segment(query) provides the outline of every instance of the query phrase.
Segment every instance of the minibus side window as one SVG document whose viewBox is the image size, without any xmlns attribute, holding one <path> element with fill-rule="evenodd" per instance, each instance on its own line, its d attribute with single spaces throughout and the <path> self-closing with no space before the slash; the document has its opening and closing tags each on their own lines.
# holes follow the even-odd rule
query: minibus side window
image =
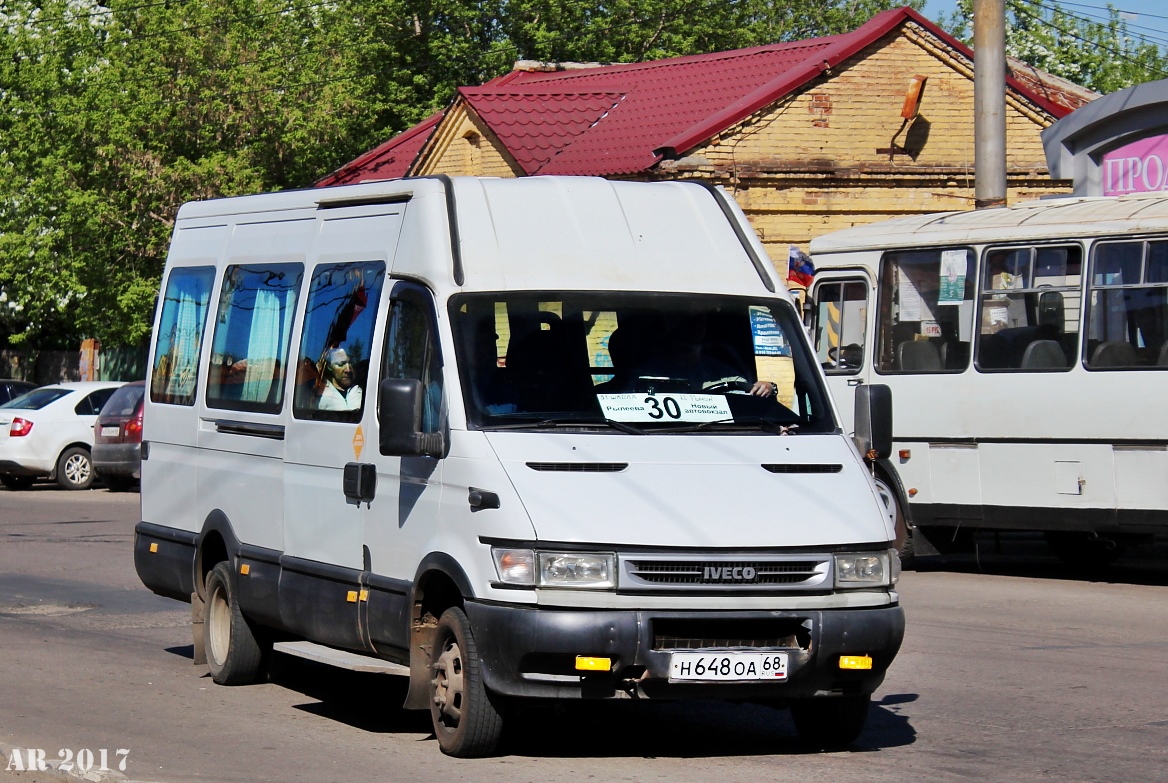
<svg viewBox="0 0 1168 783">
<path fill-rule="evenodd" d="M 1081 304 L 1082 252 L 1078 245 L 1004 248 L 991 248 L 984 253 L 981 277 L 981 293 L 976 364 L 979 371 L 1033 372 L 1069 370 L 1078 351 L 1078 327 Z"/>
<path fill-rule="evenodd" d="M 1168 369 L 1168 239 L 1150 241 L 1108 242 L 1095 245 L 1090 279 L 1085 366 L 1091 370 L 1142 369 Z"/>
<path fill-rule="evenodd" d="M 290 345 L 291 330 L 303 274 L 303 265 L 298 263 L 228 266 L 224 276 L 212 347 L 207 390 L 207 403 L 209 407 L 266 413 L 279 413 L 282 408 L 284 381 Z"/>
<path fill-rule="evenodd" d="M 189 406 L 194 404 L 200 351 L 205 328 L 215 270 L 210 266 L 173 269 L 167 281 L 156 338 L 150 390 L 151 402 Z"/>
<path fill-rule="evenodd" d="M 885 374 L 899 373 L 912 374 L 960 372 L 969 366 L 975 291 L 973 251 L 963 248 L 936 249 L 894 252 L 884 255 L 878 293 L 876 370 Z"/>
<path fill-rule="evenodd" d="M 367 385 L 371 342 L 385 274 L 385 264 L 380 261 L 321 265 L 314 270 L 308 289 L 305 317 L 296 369 L 293 397 L 293 413 L 296 418 L 333 421 L 358 422 L 362 416 Z"/>
<path fill-rule="evenodd" d="M 433 310 L 427 294 L 409 284 L 399 284 L 391 301 L 383 362 L 382 379 L 416 379 L 421 381 L 424 392 L 422 431 L 428 433 L 438 432 L 441 427 L 443 380 L 441 355 L 438 349 Z"/>
<path fill-rule="evenodd" d="M 816 296 L 815 347 L 817 358 L 827 374 L 855 375 L 862 369 L 866 342 L 867 310 L 867 286 L 862 282 L 843 281 L 820 284 Z"/>
</svg>

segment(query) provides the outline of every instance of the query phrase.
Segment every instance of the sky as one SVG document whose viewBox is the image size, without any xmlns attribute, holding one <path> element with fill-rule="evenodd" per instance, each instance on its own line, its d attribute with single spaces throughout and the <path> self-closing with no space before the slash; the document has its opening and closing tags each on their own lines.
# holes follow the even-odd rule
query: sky
<svg viewBox="0 0 1168 783">
<path fill-rule="evenodd" d="M 1122 13 L 1127 23 L 1129 34 L 1140 36 L 1164 49 L 1168 49 L 1168 4 L 1162 0 L 1113 0 L 1110 4 Z M 1108 14 L 1107 9 L 1108 3 L 1103 0 L 1055 0 L 1064 11 L 1099 21 L 1106 21 Z M 942 16 L 947 17 L 955 10 L 956 0 L 928 0 L 923 13 L 931 20 L 938 21 Z"/>
</svg>

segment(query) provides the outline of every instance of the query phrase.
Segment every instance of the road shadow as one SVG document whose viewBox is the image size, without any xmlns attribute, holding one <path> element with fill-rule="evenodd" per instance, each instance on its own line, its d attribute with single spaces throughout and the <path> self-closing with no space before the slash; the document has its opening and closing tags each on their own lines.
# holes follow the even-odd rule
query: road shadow
<svg viewBox="0 0 1168 783">
<path fill-rule="evenodd" d="M 597 702 L 549 702 L 535 700 L 507 704 L 506 729 L 500 755 L 575 758 L 602 757 L 654 757 L 693 758 L 727 756 L 798 755 L 815 752 L 800 741 L 788 710 L 763 705 L 722 701 L 652 702 L 613 701 Z M 347 671 L 277 653 L 268 671 L 268 681 L 311 698 L 293 708 L 372 733 L 409 733 L 433 740 L 429 712 L 401 710 L 408 684 L 403 677 Z M 874 699 L 865 731 L 855 745 L 845 752 L 873 752 L 914 743 L 917 735 L 903 707 L 916 699 L 916 694 L 896 694 Z M 167 651 L 186 656 L 190 647 L 175 647 Z"/>
<path fill-rule="evenodd" d="M 978 531 L 971 536 L 959 550 L 939 555 L 915 558 L 915 571 L 936 571 L 1149 586 L 1168 586 L 1168 539 L 1157 538 L 1154 542 L 1129 546 L 1124 555 L 1110 564 L 1100 565 L 1069 564 L 1057 558 L 1040 532 Z"/>
</svg>

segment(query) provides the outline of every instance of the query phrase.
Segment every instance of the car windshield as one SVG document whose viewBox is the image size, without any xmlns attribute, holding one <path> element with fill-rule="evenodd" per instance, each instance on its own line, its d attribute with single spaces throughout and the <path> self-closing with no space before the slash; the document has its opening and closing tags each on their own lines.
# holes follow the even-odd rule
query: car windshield
<svg viewBox="0 0 1168 783">
<path fill-rule="evenodd" d="M 1 405 L 0 408 L 7 409 L 38 410 L 71 393 L 72 390 L 54 387 L 46 387 L 32 390 Z"/>
<path fill-rule="evenodd" d="M 505 292 L 458 295 L 450 303 L 457 357 L 471 426 L 487 429 L 539 427 L 607 427 L 624 432 L 703 431 L 742 431 L 796 434 L 835 431 L 836 425 L 817 371 L 811 360 L 793 306 L 781 299 L 641 293 L 585 292 Z"/>
</svg>

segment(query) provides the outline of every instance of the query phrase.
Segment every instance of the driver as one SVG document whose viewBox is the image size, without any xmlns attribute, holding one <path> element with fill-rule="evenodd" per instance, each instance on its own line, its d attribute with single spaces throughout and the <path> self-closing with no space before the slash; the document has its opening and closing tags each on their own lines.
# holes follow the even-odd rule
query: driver
<svg viewBox="0 0 1168 783">
<path fill-rule="evenodd" d="M 710 354 L 709 347 L 706 341 L 706 317 L 699 314 L 688 318 L 678 323 L 669 331 L 664 352 L 651 360 L 637 373 L 637 377 L 663 377 L 686 380 L 692 390 L 702 390 L 727 384 L 736 384 L 749 389 L 749 394 L 761 397 L 774 397 L 777 393 L 777 385 L 768 381 L 752 381 L 725 362 Z"/>
</svg>

